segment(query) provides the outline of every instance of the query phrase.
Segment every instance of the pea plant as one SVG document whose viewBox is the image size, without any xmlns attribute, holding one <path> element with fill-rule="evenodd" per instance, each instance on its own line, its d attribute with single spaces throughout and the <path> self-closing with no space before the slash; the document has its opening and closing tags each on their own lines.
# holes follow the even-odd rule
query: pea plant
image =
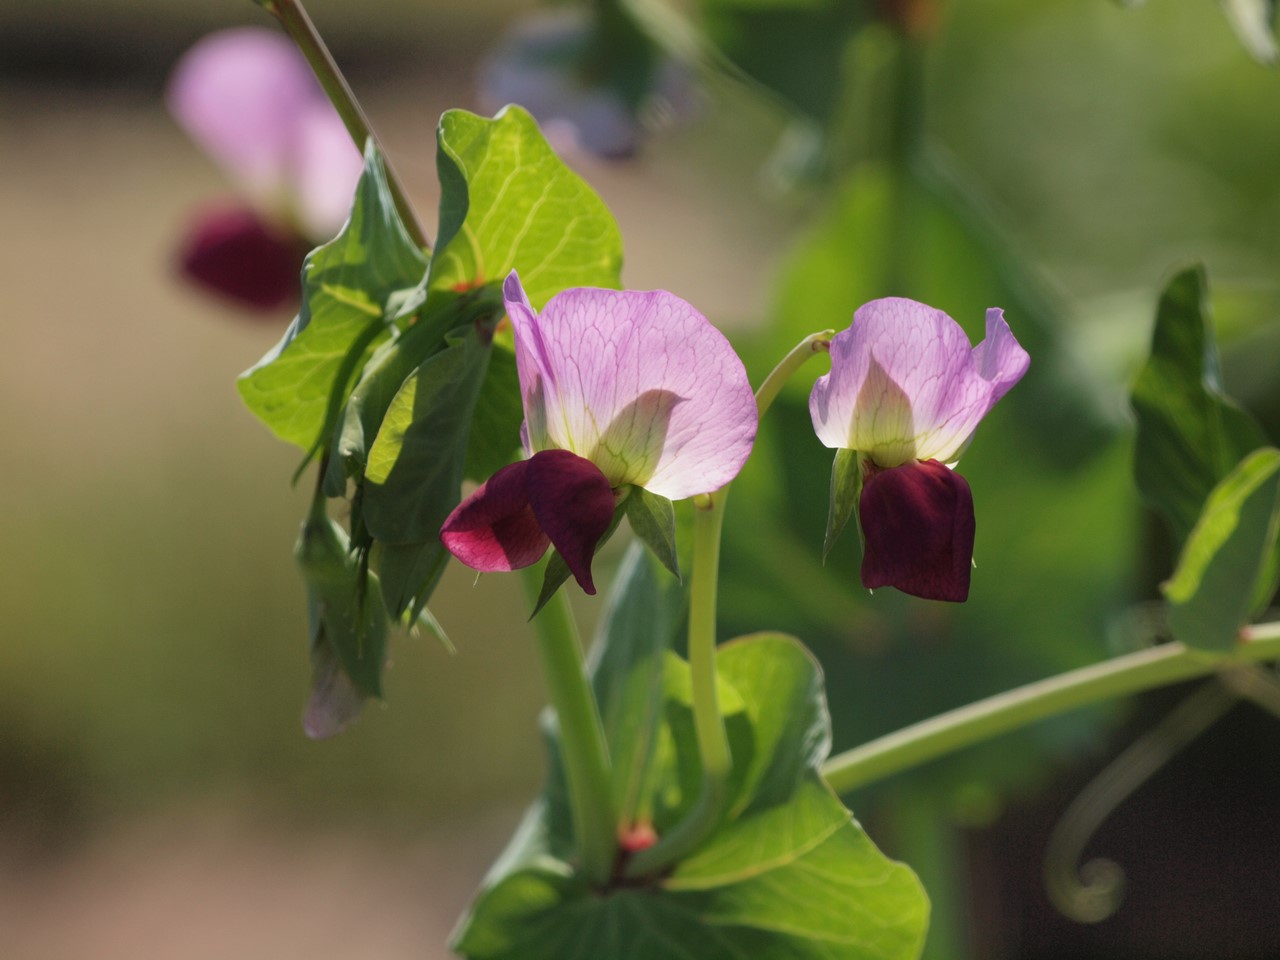
<svg viewBox="0 0 1280 960">
<path fill-rule="evenodd" d="M 918 61 L 937 10 L 928 0 L 786 6 L 708 2 L 697 18 L 639 0 L 601 0 L 514 32 L 484 78 L 489 95 L 512 102 L 488 117 L 451 109 L 438 122 L 439 207 L 433 237 L 410 202 L 353 95 L 298 0 L 258 0 L 284 33 L 246 29 L 204 41 L 180 66 L 169 94 L 174 115 L 242 185 L 247 201 L 197 218 L 181 255 L 188 277 L 248 309 L 299 305 L 280 342 L 237 382 L 245 404 L 276 436 L 303 451 L 296 478 L 315 485 L 294 554 L 309 599 L 312 688 L 303 726 L 316 739 L 338 734 L 381 689 L 389 638 L 395 629 L 432 632 L 448 643 L 430 602 L 450 560 L 485 573 L 521 572 L 549 694 L 546 784 L 457 928 L 452 948 L 472 960 L 911 958 L 920 954 L 929 924 L 930 900 L 912 868 L 885 856 L 840 799 L 854 790 L 1067 710 L 1191 678 L 1250 678 L 1257 687 L 1276 686 L 1264 664 L 1280 658 L 1280 623 L 1260 622 L 1280 583 L 1280 450 L 1222 388 L 1203 267 L 1180 268 L 1159 295 L 1149 356 L 1132 387 L 1136 486 L 1168 527 L 1178 555 L 1162 586 L 1159 623 L 1140 648 L 941 713 L 835 754 L 822 667 L 800 638 L 770 630 L 771 583 L 807 596 L 815 583 L 836 583 L 823 597 L 860 586 L 945 605 L 1011 587 L 975 568 L 975 488 L 957 468 L 993 407 L 1070 405 L 1054 342 L 1025 293 L 958 321 L 925 300 L 930 287 L 907 248 L 921 223 L 955 224 L 944 190 L 919 173 Z M 886 138 L 788 278 L 800 308 L 749 350 L 755 383 L 731 341 L 692 304 L 673 293 L 624 286 L 620 230 L 605 203 L 553 150 L 538 123 L 571 129 L 583 147 L 616 157 L 638 150 L 657 101 L 669 122 L 691 122 L 697 78 L 718 72 L 784 103 L 812 139 L 796 177 L 829 175 L 840 163 L 840 49 L 870 29 L 893 51 Z M 793 513 L 822 522 L 821 497 L 730 492 L 779 451 L 763 441 L 771 417 L 788 443 L 826 460 L 795 488 L 827 490 L 825 537 L 769 541 Z M 1254 55 L 1275 56 L 1269 21 L 1244 4 L 1224 5 Z M 599 633 L 585 656 L 567 595 L 606 593 Z M 616 575 L 603 584 L 595 555 L 615 535 L 631 540 Z M 989 249 L 941 268 L 981 277 L 1004 254 Z M 803 74 L 783 69 L 777 50 L 809 49 Z M 756 617 L 750 633 L 721 642 L 721 626 Z"/>
</svg>

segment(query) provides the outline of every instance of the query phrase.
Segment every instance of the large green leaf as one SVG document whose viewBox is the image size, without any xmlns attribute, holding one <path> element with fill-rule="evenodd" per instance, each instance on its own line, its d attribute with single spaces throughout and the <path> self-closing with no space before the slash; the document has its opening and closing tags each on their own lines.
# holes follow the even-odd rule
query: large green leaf
<svg viewBox="0 0 1280 960">
<path fill-rule="evenodd" d="M 281 342 L 239 378 L 238 389 L 245 403 L 277 436 L 310 452 L 326 442 L 354 379 L 376 347 L 391 334 L 391 319 L 405 294 L 421 282 L 428 262 L 405 233 L 390 195 L 382 161 L 371 141 L 366 150 L 364 171 L 358 185 L 351 217 L 338 237 L 308 255 L 302 271 L 303 307 Z"/>
<path fill-rule="evenodd" d="M 1170 604 L 1169 621 L 1174 637 L 1189 646 L 1223 650 L 1236 644 L 1241 628 L 1276 590 L 1274 559 L 1280 518 L 1280 450 L 1265 448 L 1248 456 L 1210 492 L 1202 515 L 1188 539 L 1174 576 L 1163 587 Z"/>
<path fill-rule="evenodd" d="M 439 237 L 427 284 L 431 291 L 472 288 L 487 283 L 500 282 L 515 268 L 534 307 L 540 308 L 552 295 L 572 286 L 617 287 L 620 283 L 622 244 L 615 220 L 601 199 L 580 177 L 563 164 L 544 139 L 534 119 L 524 109 L 510 105 L 491 120 L 460 110 L 446 111 L 439 124 L 437 164 L 441 190 Z"/>
<path fill-rule="evenodd" d="M 1167 519 L 1179 545 L 1184 542 L 1200 515 L 1208 493 L 1240 462 L 1241 458 L 1267 441 L 1256 423 L 1227 397 L 1221 386 L 1217 350 L 1208 315 L 1206 281 L 1203 268 L 1196 266 L 1181 271 L 1167 284 L 1158 306 L 1150 357 L 1132 387 L 1131 400 L 1138 422 L 1135 455 L 1135 473 L 1142 496 Z"/>
<path fill-rule="evenodd" d="M 881 854 L 818 777 L 817 768 L 829 747 L 829 729 L 818 666 L 796 641 L 779 635 L 759 635 L 723 646 L 720 656 L 721 684 L 732 693 L 729 709 L 740 722 L 730 727 L 738 773 L 736 791 L 719 832 L 667 877 L 613 883 L 606 891 L 590 888 L 558 853 L 549 828 L 562 797 L 550 792 L 533 808 L 512 851 L 489 878 L 473 912 L 460 928 L 455 947 L 473 960 L 627 960 L 743 960 L 885 960 L 917 957 L 927 924 L 928 902 L 912 871 Z M 684 740 L 674 754 L 696 753 L 691 726 L 667 723 L 664 734 Z M 668 679 L 678 679 L 685 664 L 668 654 Z M 673 770 L 653 780 L 656 790 L 673 780 Z M 672 752 L 657 752 L 658 763 L 672 763 Z M 637 588 L 632 600 L 642 601 L 646 590 Z"/>
<path fill-rule="evenodd" d="M 363 520 L 374 538 L 387 544 L 413 544 L 437 539 L 442 524 L 459 499 L 472 413 L 486 372 L 490 351 L 481 334 L 473 327 L 459 332 L 456 341 L 428 358 L 404 382 L 390 404 L 369 452 L 364 478 Z"/>
</svg>

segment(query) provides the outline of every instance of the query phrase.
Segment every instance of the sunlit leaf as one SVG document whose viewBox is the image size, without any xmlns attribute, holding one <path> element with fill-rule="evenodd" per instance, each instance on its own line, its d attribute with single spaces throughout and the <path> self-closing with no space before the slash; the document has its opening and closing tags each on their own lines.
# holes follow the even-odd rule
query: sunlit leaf
<svg viewBox="0 0 1280 960">
<path fill-rule="evenodd" d="M 1174 575 L 1163 587 L 1170 604 L 1169 624 L 1175 638 L 1189 646 L 1219 650 L 1231 648 L 1258 605 L 1267 601 L 1276 589 L 1274 558 L 1280 516 L 1280 450 L 1265 448 L 1249 455 L 1210 492 L 1201 517 L 1189 537 Z"/>
</svg>

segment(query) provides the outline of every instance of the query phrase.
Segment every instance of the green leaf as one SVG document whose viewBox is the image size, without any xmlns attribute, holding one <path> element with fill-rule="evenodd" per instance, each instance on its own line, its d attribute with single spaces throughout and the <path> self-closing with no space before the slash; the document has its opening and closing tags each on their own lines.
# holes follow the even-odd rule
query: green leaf
<svg viewBox="0 0 1280 960">
<path fill-rule="evenodd" d="M 557 853 L 553 825 L 563 798 L 549 792 L 536 804 L 457 935 L 455 948 L 471 960 L 690 960 L 910 960 L 918 955 L 927 923 L 928 901 L 912 871 L 883 857 L 817 775 L 817 766 L 828 753 L 830 731 L 817 664 L 796 641 L 779 635 L 759 635 L 724 645 L 720 655 L 721 682 L 727 696 L 738 784 L 725 823 L 709 843 L 667 877 L 613 884 L 606 890 L 591 889 Z M 663 737 L 681 739 L 674 750 L 655 751 L 654 761 L 667 767 L 655 778 L 639 778 L 661 791 L 682 777 L 670 766 L 696 750 L 692 727 L 669 721 L 684 712 L 680 688 L 688 682 L 686 664 L 666 653 L 668 706 L 663 711 Z M 627 649 L 645 651 L 630 662 L 642 665 L 637 685 L 642 697 L 653 697 L 652 657 L 662 642 L 650 637 Z M 643 572 L 628 572 L 629 604 L 654 599 Z M 636 695 L 629 684 L 606 689 Z"/>
<path fill-rule="evenodd" d="M 478 483 L 484 481 L 516 458 L 520 447 L 520 429 L 524 416 L 513 345 L 510 334 L 499 333 L 494 340 L 489 365 L 472 418 L 472 426 L 466 454 L 465 477 Z"/>
<path fill-rule="evenodd" d="M 1159 301 L 1150 357 L 1134 384 L 1130 398 L 1139 422 L 1135 444 L 1135 476 L 1144 499 L 1167 519 L 1179 545 L 1184 543 L 1200 515 L 1207 496 L 1247 453 L 1265 444 L 1265 437 L 1255 422 L 1226 396 L 1221 387 L 1216 344 L 1209 321 L 1204 270 L 1197 266 L 1182 271 L 1170 281 Z"/>
<path fill-rule="evenodd" d="M 838 449 L 835 454 L 832 467 L 828 519 L 822 554 L 824 563 L 858 504 L 862 487 L 862 474 L 857 450 Z"/>
<path fill-rule="evenodd" d="M 680 576 L 675 537 L 675 515 L 672 501 L 635 485 L 625 502 L 625 512 L 633 533 L 647 546 L 672 575 L 679 580 Z"/>
<path fill-rule="evenodd" d="M 397 618 L 409 611 L 411 620 L 417 618 L 424 609 L 444 573 L 451 555 L 437 537 L 420 543 L 408 544 L 377 543 L 375 558 L 384 598 L 388 611 Z"/>
<path fill-rule="evenodd" d="M 313 660 L 317 665 L 316 680 L 320 681 L 326 654 L 316 659 L 315 649 L 324 647 L 363 696 L 381 697 L 381 674 L 386 655 L 388 623 L 377 580 L 362 569 L 359 555 L 349 552 L 346 533 L 327 517 L 313 515 L 304 522 L 295 551 L 295 558 L 307 588 Z"/>
<path fill-rule="evenodd" d="M 532 117 L 520 107 L 508 106 L 491 120 L 460 110 L 446 111 L 439 124 L 437 162 L 441 190 L 439 236 L 427 283 L 431 291 L 472 288 L 489 282 L 501 282 L 512 269 L 517 269 L 533 306 L 538 309 L 554 294 L 573 286 L 617 287 L 620 283 L 622 245 L 617 225 L 605 204 L 581 178 L 565 166 L 546 142 Z"/>
<path fill-rule="evenodd" d="M 1174 638 L 1190 646 L 1218 650 L 1228 649 L 1236 643 L 1241 629 L 1255 611 L 1261 596 L 1264 604 L 1276 590 L 1274 559 L 1280 515 L 1280 450 L 1268 448 L 1251 453 L 1210 493 L 1202 515 L 1188 539 L 1173 577 L 1162 588 L 1170 603 L 1169 622 Z"/>
<path fill-rule="evenodd" d="M 1273 64 L 1280 60 L 1280 47 L 1277 43 L 1277 10 L 1280 5 L 1274 0 L 1220 0 L 1223 10 L 1241 42 L 1252 57 L 1264 64 Z"/>
<path fill-rule="evenodd" d="M 302 270 L 303 308 L 280 343 L 238 379 L 238 389 L 245 403 L 277 436 L 312 453 L 317 444 L 325 444 L 354 378 L 379 342 L 390 336 L 393 307 L 406 290 L 422 282 L 427 260 L 408 237 L 397 216 L 379 153 L 370 141 L 350 220 L 334 240 L 310 253 Z"/>
<path fill-rule="evenodd" d="M 390 544 L 415 544 L 437 539 L 442 524 L 459 501 L 471 419 L 489 358 L 489 347 L 475 327 L 467 327 L 445 349 L 428 357 L 405 381 L 390 404 L 368 456 L 365 472 L 363 519 L 370 533 L 379 541 Z"/>
</svg>

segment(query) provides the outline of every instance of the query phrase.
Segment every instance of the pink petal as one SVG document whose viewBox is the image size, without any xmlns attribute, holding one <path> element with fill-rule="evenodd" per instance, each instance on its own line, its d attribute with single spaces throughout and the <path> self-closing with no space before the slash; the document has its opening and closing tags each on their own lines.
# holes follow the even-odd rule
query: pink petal
<svg viewBox="0 0 1280 960">
<path fill-rule="evenodd" d="M 474 569 L 486 572 L 515 570 L 532 565 L 544 554 L 550 541 L 540 526 L 529 500 L 526 483 L 531 461 L 518 461 L 499 470 L 451 512 L 442 527 L 441 538 L 447 549 L 462 563 Z"/>
<path fill-rule="evenodd" d="M 596 593 L 590 567 L 598 543 L 610 526 L 615 509 L 616 499 L 607 479 L 593 463 L 566 450 L 555 449 L 538 452 L 527 463 L 526 486 L 528 497 L 538 522 L 584 591 L 591 596 Z"/>
<path fill-rule="evenodd" d="M 181 244 L 179 260 L 183 275 L 197 285 L 240 306 L 261 310 L 276 310 L 296 303 L 300 294 L 300 274 L 306 246 L 297 238 L 266 223 L 252 209 L 236 206 L 210 209 L 198 215 Z"/>
<path fill-rule="evenodd" d="M 867 589 L 891 586 L 912 595 L 927 599 L 963 602 L 968 597 L 975 526 L 972 495 L 965 479 L 934 459 L 871 472 L 865 481 L 858 509 L 865 540 L 860 580 Z"/>
<path fill-rule="evenodd" d="M 322 96 L 303 57 L 286 37 L 272 30 L 242 28 L 218 32 L 205 37 L 183 56 L 172 74 L 167 93 L 168 108 L 181 125 L 232 177 L 260 196 L 280 190 L 288 183 L 295 142 L 297 119 L 308 106 Z"/>
<path fill-rule="evenodd" d="M 517 356 L 530 445 L 533 451 L 555 447 L 569 450 L 596 463 L 614 488 L 631 482 L 672 500 L 712 491 L 733 479 L 750 453 L 757 426 L 755 400 L 743 367 L 726 338 L 689 304 L 666 291 L 638 292 L 576 287 L 551 298 L 540 315 L 533 311 L 514 271 L 504 285 L 504 297 L 516 332 Z"/>
<path fill-rule="evenodd" d="M 1000 310 L 988 311 L 988 340 L 972 350 L 962 328 L 943 312 L 911 300 L 886 297 L 858 308 L 852 326 L 835 337 L 831 346 L 832 371 L 817 382 L 809 401 L 817 436 L 829 447 L 861 450 L 881 466 L 891 467 L 913 460 L 936 459 L 946 462 L 956 459 L 982 417 L 1025 372 L 1030 359 L 1011 334 Z"/>
</svg>

